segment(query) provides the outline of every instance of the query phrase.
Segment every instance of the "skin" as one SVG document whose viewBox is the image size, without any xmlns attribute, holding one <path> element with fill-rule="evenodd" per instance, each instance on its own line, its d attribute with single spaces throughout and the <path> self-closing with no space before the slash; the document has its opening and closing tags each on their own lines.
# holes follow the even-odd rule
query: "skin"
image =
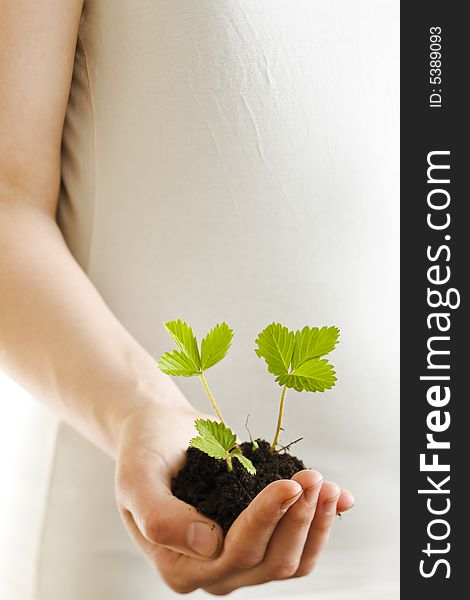
<svg viewBox="0 0 470 600">
<path fill-rule="evenodd" d="M 170 480 L 182 465 L 188 441 L 194 434 L 194 419 L 202 415 L 192 407 L 174 383 L 156 368 L 155 361 L 117 320 L 71 254 L 54 219 L 60 180 L 60 143 L 71 78 L 82 0 L 43 0 L 40 5 L 29 0 L 0 0 L 0 255 L 0 367 L 34 395 L 116 461 L 116 499 L 125 524 L 144 555 L 173 590 L 184 593 L 199 588 L 220 595 L 248 585 L 310 574 L 327 542 L 336 515 L 354 506 L 353 495 L 313 470 L 300 471 L 292 479 L 273 482 L 254 499 L 223 538 L 220 527 L 171 495 Z"/>
</svg>

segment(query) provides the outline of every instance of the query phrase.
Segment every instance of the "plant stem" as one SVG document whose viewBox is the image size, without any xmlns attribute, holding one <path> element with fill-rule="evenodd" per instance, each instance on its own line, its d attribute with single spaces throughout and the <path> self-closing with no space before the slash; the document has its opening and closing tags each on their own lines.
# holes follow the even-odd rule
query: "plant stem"
<svg viewBox="0 0 470 600">
<path fill-rule="evenodd" d="M 274 454 L 276 448 L 280 432 L 283 414 L 285 398 L 286 390 L 288 385 L 284 385 L 281 396 L 277 424 L 276 429 L 275 436 L 269 451 Z"/>
<path fill-rule="evenodd" d="M 217 415 L 221 422 L 225 424 L 224 420 L 221 413 L 209 388 L 206 380 L 203 373 L 200 373 L 200 378 L 207 394 Z"/>
<path fill-rule="evenodd" d="M 229 455 L 227 455 L 226 462 L 227 462 L 228 470 L 228 471 L 232 471 L 233 469 L 232 461 L 232 457 Z"/>
</svg>

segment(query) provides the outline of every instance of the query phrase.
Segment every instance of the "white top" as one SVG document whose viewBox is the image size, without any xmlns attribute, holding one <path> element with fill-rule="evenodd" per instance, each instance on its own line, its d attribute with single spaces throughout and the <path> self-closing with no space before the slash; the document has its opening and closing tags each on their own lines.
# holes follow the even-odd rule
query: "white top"
<svg viewBox="0 0 470 600">
<path fill-rule="evenodd" d="M 256 334 L 274 319 L 295 329 L 304 325 L 339 325 L 343 337 L 332 358 L 339 376 L 336 388 L 324 394 L 287 394 L 283 442 L 305 436 L 294 450 L 306 463 L 355 493 L 359 505 L 335 525 L 331 541 L 316 571 L 309 577 L 236 592 L 234 598 L 283 596 L 294 591 L 319 600 L 398 599 L 398 28 L 398 4 L 390 0 L 250 0 L 87 0 L 83 14 L 63 143 L 63 185 L 57 218 L 72 251 L 117 317 L 155 358 L 172 346 L 160 322 L 183 317 L 200 334 L 222 319 L 235 329 L 234 345 L 226 360 L 207 374 L 227 420 L 242 437 L 247 413 L 253 435 L 272 438 L 280 390 L 253 351 Z M 23 481 L 14 502 L 36 502 L 28 515 L 29 552 L 15 546 L 8 555 L 9 600 L 39 600 L 147 600 L 174 596 L 149 568 L 126 534 L 114 506 L 112 462 L 70 429 L 39 410 L 27 436 L 35 462 L 25 450 Z M 197 380 L 178 381 L 195 406 L 210 409 Z"/>
</svg>

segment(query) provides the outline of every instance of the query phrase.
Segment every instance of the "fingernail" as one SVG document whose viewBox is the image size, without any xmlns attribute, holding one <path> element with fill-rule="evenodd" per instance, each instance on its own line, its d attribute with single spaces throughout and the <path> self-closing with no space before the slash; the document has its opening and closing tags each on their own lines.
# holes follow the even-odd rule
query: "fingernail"
<svg viewBox="0 0 470 600">
<path fill-rule="evenodd" d="M 201 556 L 207 558 L 213 556 L 217 551 L 219 544 L 219 539 L 214 526 L 204 522 L 194 522 L 189 525 L 187 539 L 187 543 L 189 548 Z"/>
<path fill-rule="evenodd" d="M 285 502 L 281 504 L 281 509 L 280 507 L 281 512 L 286 512 L 290 506 L 292 506 L 297 500 L 300 496 L 302 494 L 303 490 L 301 489 L 298 493 L 293 496 L 285 501 Z"/>
<path fill-rule="evenodd" d="M 335 497 L 324 501 L 323 506 L 323 510 L 325 515 L 329 515 L 336 514 L 336 510 L 337 504 L 339 498 L 339 494 Z"/>
<path fill-rule="evenodd" d="M 318 490 L 320 486 L 323 482 L 323 479 L 321 479 L 312 486 L 304 489 L 304 495 L 305 501 L 307 505 L 311 506 L 316 503 L 316 502 L 318 498 Z"/>
</svg>

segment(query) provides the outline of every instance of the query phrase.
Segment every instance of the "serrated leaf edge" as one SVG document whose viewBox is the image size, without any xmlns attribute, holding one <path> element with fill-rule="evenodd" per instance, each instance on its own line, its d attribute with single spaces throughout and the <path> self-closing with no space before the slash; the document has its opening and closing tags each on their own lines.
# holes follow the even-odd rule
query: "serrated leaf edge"
<svg viewBox="0 0 470 600">
<path fill-rule="evenodd" d="M 319 326 L 312 327 L 306 326 L 293 332 L 280 323 L 273 322 L 266 326 L 258 335 L 255 341 L 258 346 L 255 350 L 255 352 L 259 358 L 264 358 L 267 365 L 268 372 L 275 375 L 275 382 L 282 386 L 284 385 L 299 392 L 305 391 L 314 393 L 318 391 L 323 392 L 333 388 L 337 380 L 333 365 L 326 359 L 321 360 L 321 357 L 326 356 L 336 349 L 339 342 L 340 330 L 336 325 L 317 327 Z M 284 374 L 278 374 L 274 372 L 261 351 L 259 346 L 260 336 L 273 326 L 280 328 L 287 331 L 289 336 L 293 336 L 293 348 L 289 366 Z M 337 335 L 333 348 L 326 352 L 309 356 L 293 367 L 293 363 L 296 352 L 296 345 L 301 334 L 307 329 L 311 331 L 318 331 L 318 333 L 330 329 L 334 329 Z M 331 365 L 332 369 L 329 373 L 330 377 L 327 385 L 320 384 L 318 387 L 323 389 L 311 390 L 304 386 L 289 385 L 285 383 L 291 376 L 300 379 L 304 378 L 308 380 L 309 378 L 303 376 L 295 375 L 295 370 L 299 368 L 309 361 L 314 359 L 318 359 L 320 363 Z M 282 354 L 279 349 L 279 353 L 282 359 Z M 283 358 L 281 363 L 285 366 Z M 276 347 L 278 345 L 274 339 Z"/>
<path fill-rule="evenodd" d="M 181 319 L 166 321 L 163 324 L 167 332 L 180 351 L 185 354 L 192 363 L 195 371 L 198 374 L 202 372 L 201 365 L 201 359 L 200 352 L 196 337 L 191 326 Z M 197 360 L 195 363 L 195 359 L 191 354 L 186 347 L 174 332 L 169 327 L 170 324 L 175 324 L 181 328 L 186 327 L 191 337 L 191 341 L 197 354 Z"/>
<path fill-rule="evenodd" d="M 190 439 L 189 446 L 195 448 L 216 459 L 226 460 L 229 457 L 237 458 L 244 468 L 251 474 L 256 474 L 256 469 L 251 461 L 243 455 L 240 448 L 236 444 L 236 435 L 226 424 L 213 420 L 199 418 L 194 423 L 195 427 L 200 435 Z M 210 425 L 217 425 L 216 432 L 218 428 L 223 429 L 234 438 L 230 445 L 232 446 L 227 449 L 220 441 L 213 432 L 208 431 L 213 439 L 212 441 L 204 437 L 206 431 L 210 429 Z M 220 451 L 215 453 L 210 451 L 205 444 L 214 446 L 217 451 L 217 445 Z"/>
</svg>

